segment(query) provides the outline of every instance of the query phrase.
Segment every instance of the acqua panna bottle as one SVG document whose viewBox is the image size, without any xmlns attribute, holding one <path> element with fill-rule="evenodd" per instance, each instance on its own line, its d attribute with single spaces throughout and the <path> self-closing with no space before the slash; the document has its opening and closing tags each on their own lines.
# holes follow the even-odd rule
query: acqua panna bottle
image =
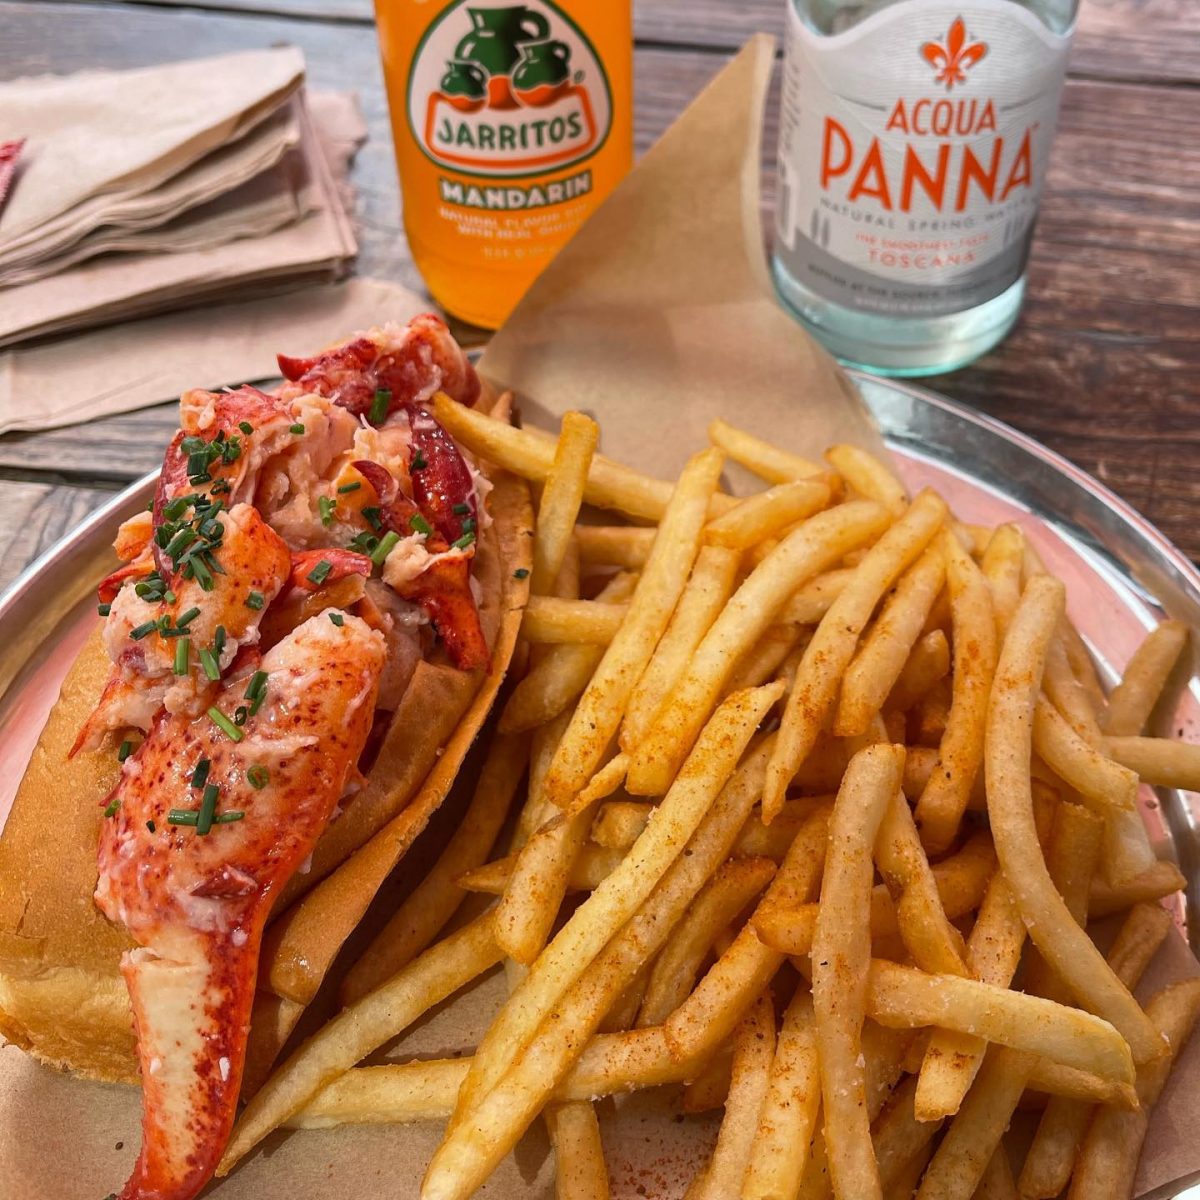
<svg viewBox="0 0 1200 1200">
<path fill-rule="evenodd" d="M 779 150 L 779 185 L 773 271 L 779 294 L 810 331 L 843 361 L 886 375 L 919 375 L 953 370 L 990 349 L 1010 331 L 1022 304 L 1035 217 L 1047 167 L 1078 0 L 790 0 Z"/>
</svg>

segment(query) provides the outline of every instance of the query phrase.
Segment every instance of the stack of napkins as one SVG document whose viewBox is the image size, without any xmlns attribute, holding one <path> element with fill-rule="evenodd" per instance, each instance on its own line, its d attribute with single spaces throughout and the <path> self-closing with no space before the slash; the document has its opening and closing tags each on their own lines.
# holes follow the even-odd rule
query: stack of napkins
<svg viewBox="0 0 1200 1200">
<path fill-rule="evenodd" d="M 366 132 L 352 96 L 304 93 L 304 57 L 294 48 L 280 48 L 127 71 L 97 71 L 0 83 L 1 137 L 24 139 L 10 193 L 0 212 L 0 346 L 181 307 L 343 277 L 358 248 L 342 198 L 349 161 Z"/>
</svg>

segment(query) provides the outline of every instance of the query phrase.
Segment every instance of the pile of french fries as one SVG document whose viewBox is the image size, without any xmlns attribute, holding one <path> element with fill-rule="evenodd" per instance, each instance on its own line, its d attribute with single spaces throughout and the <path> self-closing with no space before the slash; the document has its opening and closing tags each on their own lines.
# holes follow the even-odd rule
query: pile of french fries
<svg viewBox="0 0 1200 1200">
<path fill-rule="evenodd" d="M 1130 1195 L 1149 1113 L 1200 1010 L 1200 980 L 1176 983 L 1141 1004 L 1131 994 L 1172 925 L 1162 901 L 1184 885 L 1176 867 L 1155 857 L 1135 806 L 1139 783 L 1200 789 L 1200 748 L 1141 735 L 1186 643 L 1187 627 L 1168 620 L 1149 635 L 1108 698 L 1064 609 L 1064 591 L 1014 524 L 992 530 L 962 525 L 932 490 L 911 498 L 882 462 L 846 445 L 811 463 L 720 421 L 674 484 L 646 477 L 597 454 L 598 427 L 584 415 L 568 413 L 557 438 L 436 399 L 435 417 L 477 456 L 529 479 L 541 491 L 523 653 L 470 805 L 443 853 L 343 980 L 343 1011 L 287 1059 L 243 1111 L 221 1170 L 226 1171 L 274 1129 L 358 1122 L 444 1121 L 446 1133 L 423 1178 L 425 1200 L 470 1197 L 539 1116 L 555 1149 L 559 1197 L 592 1200 L 609 1195 L 595 1102 L 613 1093 L 670 1084 L 686 1112 L 724 1108 L 716 1145 L 689 1187 L 689 1200 L 906 1197 L 1113 1199 Z M 359 1068 L 357 1064 L 498 963 L 506 969 L 509 996 L 470 1058 Z M 1017 1106 L 1040 1112 L 1031 1146 L 1018 1165 L 1005 1135 Z M 762 478 L 764 490 L 739 501 L 718 488 L 727 459 Z M 1085 932 L 1089 919 L 1124 918 L 1106 955 Z M 584 505 L 621 514 L 630 524 L 579 524 Z"/>
</svg>

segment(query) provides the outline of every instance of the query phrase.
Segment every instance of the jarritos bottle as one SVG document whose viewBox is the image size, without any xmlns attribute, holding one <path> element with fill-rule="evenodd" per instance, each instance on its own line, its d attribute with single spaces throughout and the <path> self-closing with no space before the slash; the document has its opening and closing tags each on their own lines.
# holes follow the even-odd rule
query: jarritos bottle
<svg viewBox="0 0 1200 1200">
<path fill-rule="evenodd" d="M 773 267 L 778 290 L 813 333 L 841 358 L 884 374 L 912 375 L 955 369 L 989 349 L 1011 329 L 1023 300 L 1027 260 L 1064 78 L 1077 0 L 791 0 L 779 151 L 780 182 Z"/>
<path fill-rule="evenodd" d="M 629 0 L 533 0 L 521 5 L 435 0 L 376 0 L 376 12 L 403 198 L 405 227 L 413 257 L 435 299 L 455 316 L 492 329 L 499 326 L 543 267 L 629 169 L 632 156 L 632 38 Z"/>
</svg>

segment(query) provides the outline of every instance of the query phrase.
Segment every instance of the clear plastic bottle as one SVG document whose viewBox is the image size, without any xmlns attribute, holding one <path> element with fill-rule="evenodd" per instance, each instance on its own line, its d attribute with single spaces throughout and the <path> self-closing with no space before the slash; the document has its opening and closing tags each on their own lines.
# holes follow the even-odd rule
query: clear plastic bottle
<svg viewBox="0 0 1200 1200">
<path fill-rule="evenodd" d="M 1078 0 L 791 0 L 781 121 L 774 277 L 782 298 L 814 335 L 842 360 L 887 375 L 918 375 L 952 370 L 978 357 L 1008 334 L 1022 305 L 1029 248 L 1052 139 Z"/>
</svg>

